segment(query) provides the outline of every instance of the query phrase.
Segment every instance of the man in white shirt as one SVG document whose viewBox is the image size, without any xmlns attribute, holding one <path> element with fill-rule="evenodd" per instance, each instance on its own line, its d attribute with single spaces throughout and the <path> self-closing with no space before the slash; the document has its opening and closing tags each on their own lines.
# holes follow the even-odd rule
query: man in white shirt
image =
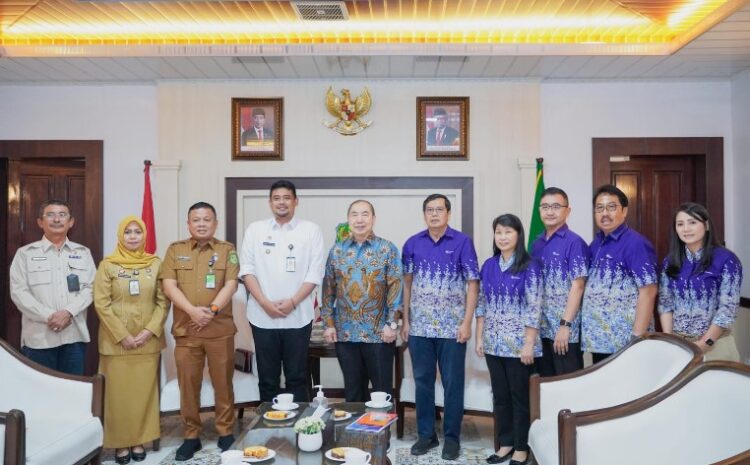
<svg viewBox="0 0 750 465">
<path fill-rule="evenodd" d="M 37 224 L 43 232 L 42 239 L 19 248 L 14 257 L 10 270 L 10 291 L 11 299 L 22 314 L 22 328 L 21 337 L 22 353 L 32 360 L 52 369 L 72 374 L 82 375 L 84 371 L 85 344 L 90 341 L 86 320 L 87 310 L 92 301 L 92 287 L 96 268 L 89 249 L 68 239 L 67 234 L 74 224 L 74 219 L 67 203 L 60 200 L 49 200 L 41 203 Z"/>
<path fill-rule="evenodd" d="M 246 231 L 242 245 L 240 261 L 240 276 L 251 296 L 247 306 L 247 313 L 251 326 L 255 343 L 259 382 L 260 400 L 264 402 L 270 401 L 281 392 L 280 385 L 281 370 L 283 365 L 285 383 L 285 391 L 294 394 L 294 400 L 305 401 L 309 399 L 307 373 L 308 348 L 314 311 L 311 294 L 315 287 L 322 283 L 326 256 L 321 228 L 312 222 L 295 218 L 294 213 L 299 201 L 294 184 L 286 180 L 280 180 L 271 185 L 269 204 L 274 218 L 253 222 Z"/>
</svg>

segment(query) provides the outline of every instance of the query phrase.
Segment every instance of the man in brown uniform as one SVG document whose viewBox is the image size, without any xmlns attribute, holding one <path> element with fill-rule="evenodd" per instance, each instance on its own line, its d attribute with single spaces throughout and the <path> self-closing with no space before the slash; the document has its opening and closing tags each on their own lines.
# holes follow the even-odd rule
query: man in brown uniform
<svg viewBox="0 0 750 465">
<path fill-rule="evenodd" d="M 172 243 L 168 248 L 160 274 L 164 292 L 172 302 L 174 311 L 172 332 L 176 340 L 175 355 L 180 393 L 180 409 L 185 429 L 185 440 L 177 450 L 175 460 L 180 461 L 190 460 L 202 447 L 199 437 L 202 425 L 200 414 L 200 392 L 206 358 L 215 394 L 215 424 L 219 435 L 218 446 L 223 451 L 228 449 L 234 441 L 232 433 L 234 420 L 233 365 L 235 327 L 232 316 L 231 299 L 237 288 L 237 280 L 239 268 L 237 254 L 233 244 L 215 239 L 214 235 L 218 224 L 214 207 L 207 203 L 200 202 L 189 207 L 187 225 L 192 238 Z"/>
</svg>

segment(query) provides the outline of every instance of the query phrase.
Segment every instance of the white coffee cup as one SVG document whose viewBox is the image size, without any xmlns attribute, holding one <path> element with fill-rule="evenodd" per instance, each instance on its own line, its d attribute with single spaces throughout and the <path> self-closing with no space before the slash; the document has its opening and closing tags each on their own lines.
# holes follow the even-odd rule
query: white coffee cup
<svg viewBox="0 0 750 465">
<path fill-rule="evenodd" d="M 371 392 L 371 402 L 376 405 L 385 405 L 392 399 L 391 395 L 384 392 Z"/>
<path fill-rule="evenodd" d="M 221 465 L 242 465 L 242 459 L 244 455 L 243 451 L 239 450 L 228 450 L 221 453 Z"/>
<path fill-rule="evenodd" d="M 283 408 L 290 407 L 293 402 L 293 397 L 294 397 L 292 393 L 283 393 L 273 398 L 273 404 Z"/>
<path fill-rule="evenodd" d="M 345 454 L 345 465 L 368 465 L 371 459 L 371 454 L 362 450 L 358 449 L 348 449 Z"/>
</svg>

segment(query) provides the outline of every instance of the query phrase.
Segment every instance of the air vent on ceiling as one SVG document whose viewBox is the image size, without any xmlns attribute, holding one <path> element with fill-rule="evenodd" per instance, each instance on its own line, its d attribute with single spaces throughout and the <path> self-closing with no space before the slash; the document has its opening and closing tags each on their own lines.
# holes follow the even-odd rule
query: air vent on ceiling
<svg viewBox="0 0 750 465">
<path fill-rule="evenodd" d="M 344 1 L 294 1 L 292 5 L 299 19 L 306 21 L 339 21 L 348 20 L 348 12 Z"/>
</svg>

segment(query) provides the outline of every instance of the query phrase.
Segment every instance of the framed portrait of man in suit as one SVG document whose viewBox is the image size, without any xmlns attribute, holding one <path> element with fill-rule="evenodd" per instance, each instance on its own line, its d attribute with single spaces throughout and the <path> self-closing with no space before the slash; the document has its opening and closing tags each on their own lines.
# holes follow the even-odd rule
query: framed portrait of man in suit
<svg viewBox="0 0 750 465">
<path fill-rule="evenodd" d="M 283 160 L 283 98 L 256 99 L 252 98 L 232 98 L 232 160 Z"/>
<path fill-rule="evenodd" d="M 469 112 L 469 97 L 417 97 L 417 160 L 468 160 Z"/>
</svg>

